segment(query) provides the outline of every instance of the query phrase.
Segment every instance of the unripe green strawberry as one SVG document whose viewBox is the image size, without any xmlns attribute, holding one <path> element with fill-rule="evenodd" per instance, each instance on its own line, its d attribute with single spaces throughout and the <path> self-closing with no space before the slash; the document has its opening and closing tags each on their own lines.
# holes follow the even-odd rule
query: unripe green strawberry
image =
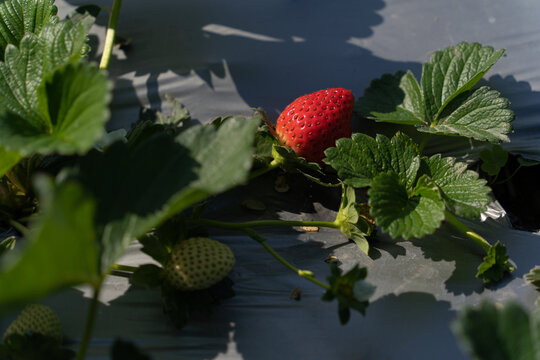
<svg viewBox="0 0 540 360">
<path fill-rule="evenodd" d="M 3 338 L 5 339 L 12 334 L 18 334 L 23 335 L 28 332 L 38 333 L 55 339 L 61 342 L 62 340 L 62 331 L 60 319 L 52 309 L 44 305 L 38 304 L 30 304 L 23 309 L 19 315 L 10 325 L 5 332 Z"/>
<path fill-rule="evenodd" d="M 176 288 L 184 291 L 205 289 L 221 281 L 230 271 L 234 265 L 235 261 L 234 255 L 232 251 L 228 246 L 210 238 L 200 237 L 196 237 L 182 241 L 173 247 L 169 261 L 164 266 L 167 281 Z"/>
<path fill-rule="evenodd" d="M 287 106 L 278 118 L 276 125 L 276 133 L 281 144 L 289 147 L 295 151 L 298 156 L 304 157 L 307 161 L 320 163 L 325 156 L 324 152 L 327 148 L 335 146 L 335 141 L 340 138 L 351 136 L 351 121 L 354 103 L 354 97 L 350 90 L 338 88 L 322 90 L 300 97 Z"/>
</svg>

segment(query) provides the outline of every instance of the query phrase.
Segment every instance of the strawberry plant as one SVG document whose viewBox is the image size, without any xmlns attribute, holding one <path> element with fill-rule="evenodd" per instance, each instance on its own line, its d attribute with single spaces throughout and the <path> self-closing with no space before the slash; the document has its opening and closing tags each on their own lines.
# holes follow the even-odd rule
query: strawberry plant
<svg viewBox="0 0 540 360">
<path fill-rule="evenodd" d="M 84 359 L 93 328 L 100 294 L 105 277 L 120 274 L 150 288 L 160 287 L 165 311 L 177 327 L 183 327 L 195 312 L 209 312 L 215 304 L 234 295 L 232 280 L 227 277 L 236 260 L 231 248 L 208 237 L 213 227 L 236 232 L 255 241 L 287 269 L 323 289 L 322 301 L 337 301 L 339 320 L 344 324 L 350 320 L 352 309 L 364 314 L 375 289 L 365 268 L 357 265 L 346 271 L 332 263 L 326 281 L 320 279 L 312 270 L 298 268 L 271 247 L 262 230 L 269 227 L 329 228 L 357 244 L 358 250 L 370 255 L 370 241 L 380 233 L 406 240 L 434 234 L 446 221 L 484 252 L 476 275 L 487 284 L 496 283 L 515 269 L 499 239 L 485 239 L 467 226 L 465 219 L 479 219 L 492 201 L 487 181 L 465 163 L 452 156 L 429 152 L 429 143 L 444 137 L 462 137 L 484 146 L 482 171 L 496 177 L 504 152 L 497 144 L 507 141 L 514 115 L 503 96 L 489 87 L 475 85 L 505 52 L 467 41 L 437 52 L 424 64 L 419 82 L 411 71 L 385 75 L 375 81 L 355 103 L 352 91 L 340 88 L 325 89 L 300 97 L 284 108 L 274 127 L 260 108 L 251 117 L 229 116 L 212 120 L 203 126 L 191 123 L 188 111 L 177 100 L 169 99 L 173 109 L 171 116 L 147 108 L 130 129 L 107 133 L 104 125 L 109 120 L 112 83 L 107 74 L 121 1 L 114 0 L 104 50 L 99 67 L 88 60 L 87 35 L 95 17 L 83 8 L 61 21 L 52 0 L 8 0 L 0 4 L 0 172 L 0 222 L 18 233 L 0 241 L 0 289 L 0 313 L 72 286 L 86 284 L 94 292 L 76 358 Z M 301 174 L 318 189 L 325 187 L 340 192 L 339 206 L 333 219 L 303 220 L 261 219 L 233 222 L 207 216 L 204 208 L 222 194 L 273 171 Z M 399 129 L 391 135 L 351 133 L 355 115 L 366 121 L 391 124 Z M 132 267 L 116 263 L 134 241 L 142 244 L 141 251 L 153 258 L 154 263 Z M 113 352 L 138 352 L 130 346 L 118 342 Z"/>
</svg>

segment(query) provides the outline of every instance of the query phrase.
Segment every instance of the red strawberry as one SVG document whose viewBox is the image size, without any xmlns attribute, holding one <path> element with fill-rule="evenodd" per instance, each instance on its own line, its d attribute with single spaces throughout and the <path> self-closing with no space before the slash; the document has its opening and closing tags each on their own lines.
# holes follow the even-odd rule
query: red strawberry
<svg viewBox="0 0 540 360">
<path fill-rule="evenodd" d="M 281 144 L 292 148 L 298 156 L 304 157 L 307 161 L 320 163 L 324 157 L 324 150 L 334 146 L 337 139 L 351 136 L 351 119 L 353 110 L 354 98 L 350 90 L 338 88 L 322 90 L 300 97 L 287 106 L 278 118 L 276 126 L 276 133 Z"/>
</svg>

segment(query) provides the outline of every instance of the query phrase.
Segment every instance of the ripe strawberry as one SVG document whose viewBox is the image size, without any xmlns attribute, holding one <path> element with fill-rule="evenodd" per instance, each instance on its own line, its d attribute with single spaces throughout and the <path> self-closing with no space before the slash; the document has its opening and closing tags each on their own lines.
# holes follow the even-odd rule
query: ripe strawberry
<svg viewBox="0 0 540 360">
<path fill-rule="evenodd" d="M 304 157 L 307 161 L 320 163 L 324 156 L 324 150 L 334 146 L 337 139 L 351 136 L 351 120 L 354 102 L 353 94 L 349 90 L 340 88 L 333 88 L 319 91 L 300 97 L 287 106 L 278 118 L 276 126 L 276 133 L 281 144 L 292 148 L 298 156 Z"/>
<path fill-rule="evenodd" d="M 29 332 L 39 333 L 41 334 L 55 339 L 60 343 L 62 339 L 62 331 L 60 319 L 52 309 L 44 305 L 38 304 L 30 304 L 23 309 L 19 315 L 10 325 L 4 333 L 4 340 L 10 335 L 15 333 L 18 334 L 23 335 Z"/>
<path fill-rule="evenodd" d="M 228 246 L 210 238 L 201 237 L 197 237 L 182 241 L 173 247 L 169 261 L 164 266 L 167 281 L 180 290 L 184 291 L 205 289 L 221 281 L 230 271 L 234 265 L 235 259 L 233 252 Z"/>
</svg>

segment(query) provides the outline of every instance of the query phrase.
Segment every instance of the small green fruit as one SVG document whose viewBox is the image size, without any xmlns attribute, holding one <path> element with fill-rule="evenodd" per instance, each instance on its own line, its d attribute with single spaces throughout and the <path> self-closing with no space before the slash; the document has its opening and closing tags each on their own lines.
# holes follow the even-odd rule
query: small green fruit
<svg viewBox="0 0 540 360">
<path fill-rule="evenodd" d="M 231 249 L 226 245 L 210 238 L 200 237 L 196 237 L 182 241 L 173 247 L 169 260 L 164 267 L 167 281 L 176 288 L 180 290 L 186 291 L 206 289 L 222 280 L 231 270 L 235 262 L 235 258 Z"/>
<path fill-rule="evenodd" d="M 62 341 L 62 331 L 60 319 L 56 313 L 50 308 L 44 305 L 38 304 L 30 304 L 23 309 L 19 315 L 10 325 L 5 332 L 3 337 L 4 341 L 10 334 L 18 334 L 23 335 L 29 332 L 39 333 L 57 340 L 60 342 Z"/>
</svg>

